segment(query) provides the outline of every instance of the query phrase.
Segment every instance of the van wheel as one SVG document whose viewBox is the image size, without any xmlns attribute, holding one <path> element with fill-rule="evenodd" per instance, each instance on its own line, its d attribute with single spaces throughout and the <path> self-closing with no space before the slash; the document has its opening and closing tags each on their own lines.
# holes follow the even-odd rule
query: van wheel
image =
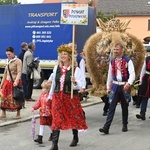
<svg viewBox="0 0 150 150">
<path fill-rule="evenodd" d="M 42 79 L 38 79 L 40 80 L 34 80 L 33 83 L 33 87 L 34 89 L 38 89 L 41 88 Z"/>
</svg>

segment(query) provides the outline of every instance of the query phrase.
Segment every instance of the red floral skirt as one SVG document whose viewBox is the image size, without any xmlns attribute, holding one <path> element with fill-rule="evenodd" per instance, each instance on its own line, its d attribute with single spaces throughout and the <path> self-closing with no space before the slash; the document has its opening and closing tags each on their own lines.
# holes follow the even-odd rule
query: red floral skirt
<svg viewBox="0 0 150 150">
<path fill-rule="evenodd" d="M 46 117 L 48 116 L 40 116 L 40 125 L 44 125 L 51 126 L 52 124 L 52 117 L 50 116 Z"/>
<path fill-rule="evenodd" d="M 74 95 L 72 101 L 70 94 L 59 93 L 55 93 L 53 94 L 52 103 L 52 119 L 53 117 L 52 124 L 52 130 L 56 130 L 60 129 L 63 130 L 72 129 L 83 130 L 87 129 L 87 127 L 85 119 L 85 115 L 81 105 L 79 96 L 78 95 Z"/>
<path fill-rule="evenodd" d="M 13 82 L 8 80 L 5 80 L 2 88 L 1 95 L 1 109 L 4 110 L 8 110 L 13 111 L 20 110 L 21 108 L 19 104 L 13 99 Z M 19 85 L 20 87 L 22 83 L 20 79 Z"/>
</svg>

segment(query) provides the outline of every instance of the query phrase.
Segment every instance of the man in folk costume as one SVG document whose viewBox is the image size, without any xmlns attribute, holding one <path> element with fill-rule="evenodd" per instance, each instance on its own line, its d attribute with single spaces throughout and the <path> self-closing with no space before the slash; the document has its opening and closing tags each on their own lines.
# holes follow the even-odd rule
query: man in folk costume
<svg viewBox="0 0 150 150">
<path fill-rule="evenodd" d="M 110 64 L 109 67 L 108 75 L 107 80 L 107 92 L 109 93 L 109 97 L 110 105 L 109 110 L 106 121 L 103 128 L 100 128 L 99 131 L 105 133 L 105 134 L 109 134 L 109 129 L 113 119 L 115 112 L 116 107 L 119 100 L 121 102 L 122 114 L 122 120 L 123 126 L 122 131 L 124 132 L 128 131 L 127 125 L 128 123 L 128 110 L 129 102 L 131 99 L 130 95 L 128 92 L 135 79 L 135 74 L 134 67 L 133 63 L 129 57 L 124 56 L 124 48 L 122 44 L 120 43 L 116 43 L 118 44 L 115 44 L 114 50 L 113 50 L 115 58 L 112 59 Z"/>
<path fill-rule="evenodd" d="M 141 83 L 139 90 L 139 95 L 142 99 L 141 100 L 141 107 L 140 114 L 138 114 L 135 116 L 139 119 L 145 120 L 146 119 L 145 114 L 146 116 L 146 112 L 148 101 L 148 100 L 150 97 L 150 56 L 148 55 L 145 60 L 144 62 L 140 76 L 140 85 Z"/>
<path fill-rule="evenodd" d="M 83 83 L 83 78 L 81 70 L 77 67 L 77 63 L 75 61 L 74 74 L 74 75 L 71 74 L 72 70 L 72 65 L 71 67 L 72 59 L 72 48 L 68 47 L 67 43 L 66 45 L 61 45 L 58 49 L 59 56 L 58 59 L 58 65 L 55 66 L 53 72 L 52 84 L 49 95 L 48 99 L 53 101 L 52 102 L 52 131 L 53 129 L 52 136 L 52 146 L 50 150 L 58 150 L 58 142 L 60 130 L 65 130 L 72 129 L 73 137 L 73 139 L 70 145 L 71 147 L 76 146 L 79 140 L 78 137 L 78 130 L 85 130 L 88 128 L 87 127 L 83 110 L 81 105 L 80 100 L 78 93 L 78 92 L 82 87 Z M 73 83 L 73 97 L 71 100 L 71 83 Z"/>
</svg>

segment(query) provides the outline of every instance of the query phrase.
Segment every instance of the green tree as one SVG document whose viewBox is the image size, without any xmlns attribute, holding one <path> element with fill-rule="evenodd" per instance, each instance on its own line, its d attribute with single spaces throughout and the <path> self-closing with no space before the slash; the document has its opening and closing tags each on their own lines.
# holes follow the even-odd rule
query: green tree
<svg viewBox="0 0 150 150">
<path fill-rule="evenodd" d="M 0 5 L 4 5 L 15 4 L 21 4 L 17 2 L 19 1 L 15 0 L 0 0 Z"/>
<path fill-rule="evenodd" d="M 100 18 L 103 22 L 105 22 L 112 19 L 117 17 L 117 12 L 115 12 L 112 14 L 107 15 L 102 12 L 103 11 L 98 11 L 97 14 L 96 18 Z"/>
<path fill-rule="evenodd" d="M 91 6 L 93 6 L 94 1 L 93 0 L 89 0 L 89 1 L 88 5 Z"/>
</svg>

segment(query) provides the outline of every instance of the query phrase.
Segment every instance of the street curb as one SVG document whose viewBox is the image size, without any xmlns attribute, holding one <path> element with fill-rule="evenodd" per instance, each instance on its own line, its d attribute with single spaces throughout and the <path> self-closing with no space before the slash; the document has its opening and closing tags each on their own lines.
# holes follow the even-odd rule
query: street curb
<svg viewBox="0 0 150 150">
<path fill-rule="evenodd" d="M 16 120 L 11 120 L 0 124 L 0 127 L 6 126 L 14 124 L 28 121 L 32 119 L 32 116 L 24 118 L 23 118 Z M 38 114 L 33 117 L 37 118 L 39 117 L 39 114 Z"/>
<path fill-rule="evenodd" d="M 32 116 L 24 118 L 21 119 L 8 121 L 0 124 L 0 127 L 6 126 L 14 124 L 28 121 L 32 119 Z M 39 114 L 34 115 L 35 118 L 38 118 L 39 116 Z"/>
<path fill-rule="evenodd" d="M 32 119 L 32 116 L 28 116 L 30 117 L 23 118 L 16 120 L 11 120 L 0 124 L 0 127 L 2 127 L 15 124 L 28 121 Z M 95 102 L 91 102 L 86 104 L 87 103 L 83 104 L 81 102 L 81 104 L 83 108 L 86 107 L 87 107 L 101 103 L 103 101 L 99 101 Z M 35 114 L 34 116 L 35 118 L 39 118 L 39 114 Z"/>
</svg>

